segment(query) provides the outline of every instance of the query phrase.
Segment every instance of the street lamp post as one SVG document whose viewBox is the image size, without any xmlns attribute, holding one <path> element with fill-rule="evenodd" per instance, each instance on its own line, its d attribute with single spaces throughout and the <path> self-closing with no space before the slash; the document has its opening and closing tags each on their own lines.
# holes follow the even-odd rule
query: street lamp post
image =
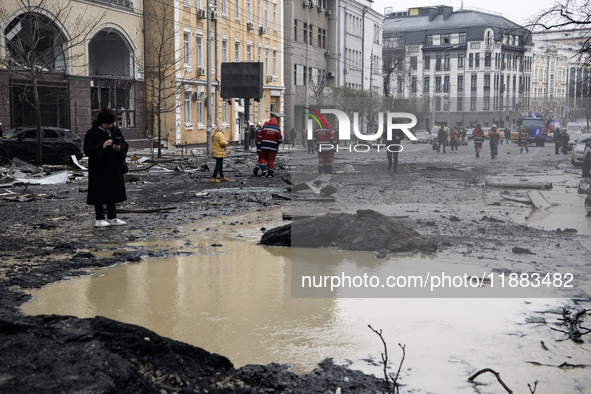
<svg viewBox="0 0 591 394">
<path fill-rule="evenodd" d="M 435 61 L 434 81 L 434 85 L 432 99 L 432 127 L 435 127 L 435 84 L 437 68 L 437 63 L 438 59 L 441 59 L 444 54 L 450 50 L 459 48 L 459 45 L 454 45 L 446 49 L 440 54 L 436 56 Z M 449 110 L 448 112 L 448 123 L 449 121 Z"/>
</svg>

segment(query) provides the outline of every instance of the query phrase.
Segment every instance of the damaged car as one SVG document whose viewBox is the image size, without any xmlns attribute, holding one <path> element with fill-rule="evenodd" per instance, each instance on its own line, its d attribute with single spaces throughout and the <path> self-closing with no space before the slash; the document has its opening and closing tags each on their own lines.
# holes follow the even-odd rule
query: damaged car
<svg viewBox="0 0 591 394">
<path fill-rule="evenodd" d="M 81 138 L 67 129 L 52 127 L 42 127 L 42 160 L 44 164 L 52 164 L 67 165 L 72 163 L 71 155 L 73 155 L 79 160 L 83 155 L 82 142 Z M 0 139 L 0 160 L 11 160 L 17 158 L 26 161 L 35 161 L 37 148 L 37 131 L 36 127 L 24 127 L 20 128 L 16 128 L 5 131 Z"/>
</svg>

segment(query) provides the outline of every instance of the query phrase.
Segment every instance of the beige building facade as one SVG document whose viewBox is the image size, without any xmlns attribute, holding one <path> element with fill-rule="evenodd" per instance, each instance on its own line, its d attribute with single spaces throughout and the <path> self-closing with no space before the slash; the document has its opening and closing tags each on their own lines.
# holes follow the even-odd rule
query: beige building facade
<svg viewBox="0 0 591 394">
<path fill-rule="evenodd" d="M 172 7 L 163 7 L 159 1 L 147 0 L 146 6 L 156 17 L 146 17 L 146 77 L 148 96 L 149 127 L 155 137 L 161 129 L 162 142 L 177 146 L 207 143 L 208 109 L 207 72 L 211 74 L 214 101 L 212 119 L 213 127 L 223 128 L 227 139 L 234 141 L 242 141 L 245 122 L 244 100 L 240 98 L 224 99 L 220 98 L 221 74 L 221 63 L 226 62 L 263 62 L 264 76 L 263 99 L 250 105 L 250 123 L 262 123 L 269 119 L 272 113 L 281 118 L 283 110 L 283 45 L 282 2 L 278 0 L 222 0 L 214 1 L 211 11 L 211 44 L 212 68 L 207 71 L 207 5 L 204 0 L 175 0 Z M 158 128 L 158 111 L 162 119 Z"/>
</svg>

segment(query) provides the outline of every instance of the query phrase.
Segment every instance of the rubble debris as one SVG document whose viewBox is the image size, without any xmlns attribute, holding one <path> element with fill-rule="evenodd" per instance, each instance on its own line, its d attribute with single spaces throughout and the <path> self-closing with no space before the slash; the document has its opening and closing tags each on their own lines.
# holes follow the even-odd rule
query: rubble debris
<svg viewBox="0 0 591 394">
<path fill-rule="evenodd" d="M 533 205 L 533 203 L 529 197 L 526 193 L 510 193 L 509 191 L 505 190 L 500 193 L 500 196 L 504 199 L 530 205 Z"/>
<path fill-rule="evenodd" d="M 486 180 L 485 186 L 490 187 L 516 188 L 525 189 L 552 189 L 552 183 L 548 182 L 520 182 L 516 183 L 506 182 L 499 182 Z"/>
<path fill-rule="evenodd" d="M 518 247 L 517 246 L 512 248 L 512 252 L 515 254 L 535 254 L 530 250 L 526 248 Z"/>
<path fill-rule="evenodd" d="M 88 171 L 88 168 L 85 167 L 80 164 L 77 159 L 75 155 L 71 155 L 71 159 L 73 164 L 79 168 L 84 171 Z"/>
<path fill-rule="evenodd" d="M 162 212 L 167 213 L 173 210 L 177 209 L 177 207 L 164 207 L 164 208 L 142 209 L 135 209 L 121 208 L 117 208 L 117 212 L 120 213 L 157 213 Z"/>
<path fill-rule="evenodd" d="M 295 192 L 311 190 L 313 193 L 318 194 L 332 195 L 338 191 L 335 187 L 331 186 L 329 183 L 333 176 L 328 174 L 321 174 L 312 181 L 298 184 L 292 186 L 291 192 Z"/>
<path fill-rule="evenodd" d="M 61 172 L 57 173 L 46 176 L 45 177 L 37 178 L 32 177 L 18 178 L 15 177 L 15 183 L 24 184 L 43 185 L 47 185 L 63 183 L 67 183 L 69 179 L 68 173 L 66 170 Z"/>
<path fill-rule="evenodd" d="M 552 205 L 542 193 L 538 190 L 531 190 L 526 192 L 530 200 L 536 209 L 546 209 L 550 207 Z"/>
<path fill-rule="evenodd" d="M 354 214 L 338 213 L 298 220 L 292 223 L 269 230 L 263 234 L 260 243 L 264 245 L 273 246 L 312 247 L 337 247 L 344 250 L 406 252 L 418 251 L 428 253 L 436 252 L 439 246 L 433 241 L 420 235 L 397 220 L 372 210 L 359 210 Z"/>
</svg>

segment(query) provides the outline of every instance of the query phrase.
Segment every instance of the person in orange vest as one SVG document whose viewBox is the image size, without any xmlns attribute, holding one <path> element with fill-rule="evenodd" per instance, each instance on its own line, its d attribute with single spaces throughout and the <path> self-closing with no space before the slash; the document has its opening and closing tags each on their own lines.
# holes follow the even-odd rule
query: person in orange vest
<svg viewBox="0 0 591 394">
<path fill-rule="evenodd" d="M 491 151 L 491 159 L 496 159 L 498 156 L 498 146 L 503 137 L 502 135 L 495 124 L 491 124 L 491 129 L 487 134 L 487 138 L 489 139 Z"/>
<path fill-rule="evenodd" d="M 528 153 L 528 132 L 526 128 L 522 128 L 520 134 L 520 153 L 523 153 L 524 148 L 525 150 L 525 152 Z"/>
<path fill-rule="evenodd" d="M 480 124 L 477 124 L 477 125 L 473 132 L 473 138 L 476 156 L 476 158 L 479 158 L 479 154 L 482 148 L 482 145 L 484 141 L 484 132 L 482 129 Z"/>
<path fill-rule="evenodd" d="M 316 146 L 318 154 L 318 161 L 319 159 L 318 170 L 319 174 L 325 173 L 330 174 L 333 172 L 333 154 L 334 148 L 330 148 L 334 145 L 335 139 L 335 135 L 334 131 L 322 128 L 314 130 L 313 135 L 313 141 Z"/>
<path fill-rule="evenodd" d="M 253 171 L 255 176 L 258 175 L 259 168 L 262 171 L 262 176 L 274 177 L 275 159 L 277 153 L 279 144 L 283 142 L 282 134 L 276 119 L 272 118 L 264 124 L 257 134 L 257 145 L 260 144 L 259 160 L 257 161 L 257 165 Z"/>
<path fill-rule="evenodd" d="M 454 128 L 450 128 L 449 135 L 450 139 L 450 143 L 451 151 L 453 152 L 455 146 L 456 153 L 458 149 L 459 132 L 454 126 Z"/>
</svg>

